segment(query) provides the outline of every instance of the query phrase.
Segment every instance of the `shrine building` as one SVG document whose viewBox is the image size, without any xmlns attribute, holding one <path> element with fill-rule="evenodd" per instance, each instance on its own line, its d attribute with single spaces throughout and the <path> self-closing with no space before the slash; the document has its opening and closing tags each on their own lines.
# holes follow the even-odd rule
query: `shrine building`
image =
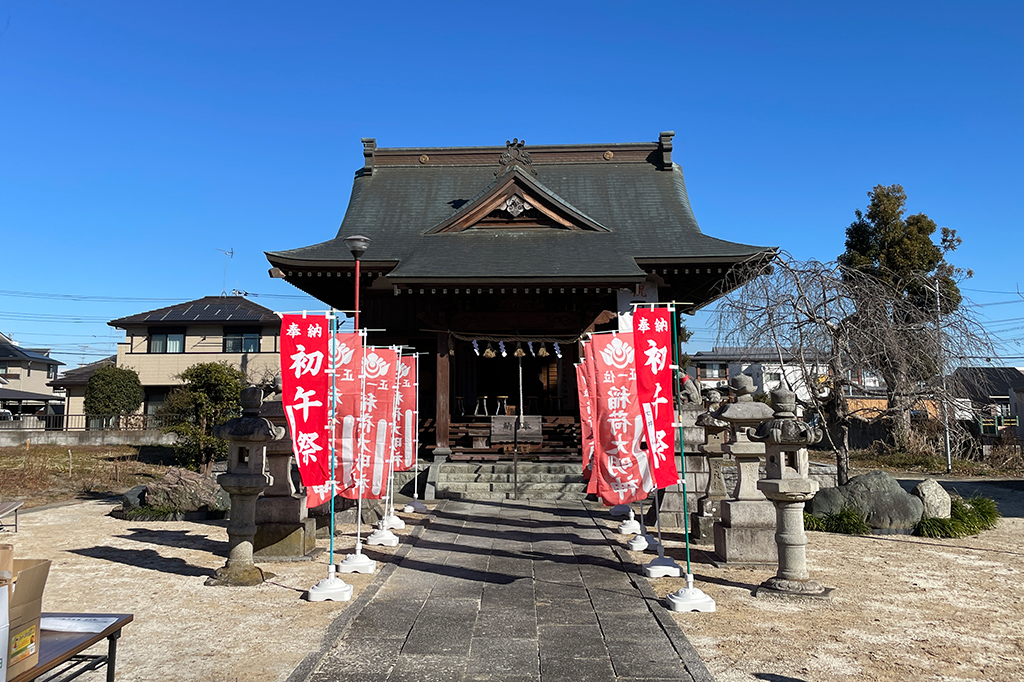
<svg viewBox="0 0 1024 682">
<path fill-rule="evenodd" d="M 353 309 L 355 261 L 343 238 L 361 234 L 372 240 L 361 260 L 360 322 L 373 346 L 404 345 L 420 351 L 420 409 L 422 454 L 448 455 L 453 459 L 494 459 L 501 451 L 489 438 L 492 415 L 523 407 L 523 415 L 541 415 L 543 442 L 530 453 L 543 459 L 576 458 L 579 450 L 579 409 L 573 364 L 578 358 L 578 341 L 584 333 L 618 328 L 633 301 L 674 301 L 681 312 L 692 313 L 734 288 L 774 257 L 778 249 L 734 243 L 704 235 L 693 216 L 681 168 L 673 159 L 673 132 L 664 132 L 657 142 L 529 146 L 517 140 L 496 147 L 378 148 L 374 139 L 363 139 L 365 163 L 356 173 L 350 202 L 336 237 L 309 246 L 267 253 L 272 273 L 337 310 Z"/>
</svg>

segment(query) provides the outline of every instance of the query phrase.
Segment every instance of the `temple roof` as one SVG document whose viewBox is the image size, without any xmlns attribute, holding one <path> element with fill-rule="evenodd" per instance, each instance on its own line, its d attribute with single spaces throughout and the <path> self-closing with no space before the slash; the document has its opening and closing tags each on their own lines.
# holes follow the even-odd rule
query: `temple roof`
<svg viewBox="0 0 1024 682">
<path fill-rule="evenodd" d="M 729 242 L 703 234 L 693 216 L 681 168 L 671 161 L 671 133 L 663 133 L 659 142 L 600 145 L 523 146 L 511 143 L 503 147 L 377 149 L 373 140 L 364 140 L 366 165 L 357 173 L 347 213 L 334 239 L 301 248 L 266 253 L 271 263 L 285 271 L 328 268 L 349 269 L 353 259 L 342 239 L 359 233 L 374 240 L 363 259 L 365 265 L 383 268 L 390 283 L 559 280 L 564 281 L 642 282 L 647 276 L 643 264 L 733 263 L 771 258 L 776 249 Z"/>
</svg>

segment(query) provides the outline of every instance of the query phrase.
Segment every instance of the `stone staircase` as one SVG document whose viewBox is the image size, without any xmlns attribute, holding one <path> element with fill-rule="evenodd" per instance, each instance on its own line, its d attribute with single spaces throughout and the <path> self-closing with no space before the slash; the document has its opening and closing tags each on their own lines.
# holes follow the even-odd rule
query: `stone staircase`
<svg viewBox="0 0 1024 682">
<path fill-rule="evenodd" d="M 480 500 L 501 500 L 514 498 L 514 471 L 512 463 L 483 464 L 472 463 L 448 462 L 440 465 L 436 486 L 436 495 L 440 498 Z M 563 499 L 583 499 L 586 494 L 586 486 L 582 478 L 582 465 L 578 463 L 541 463 L 525 462 L 518 465 L 518 498 L 554 500 Z"/>
</svg>

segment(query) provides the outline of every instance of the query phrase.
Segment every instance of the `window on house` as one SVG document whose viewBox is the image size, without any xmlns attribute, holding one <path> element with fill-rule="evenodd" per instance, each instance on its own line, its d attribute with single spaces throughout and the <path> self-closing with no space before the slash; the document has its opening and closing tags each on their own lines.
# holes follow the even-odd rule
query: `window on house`
<svg viewBox="0 0 1024 682">
<path fill-rule="evenodd" d="M 170 330 L 164 330 L 157 332 L 150 332 L 149 337 L 149 353 L 183 353 L 185 336 L 184 331 Z"/>
<path fill-rule="evenodd" d="M 57 365 L 47 365 L 47 378 L 52 380 L 56 378 L 57 372 Z"/>
<path fill-rule="evenodd" d="M 719 365 L 704 365 L 703 368 L 704 376 L 707 378 L 720 378 Z"/>
<path fill-rule="evenodd" d="M 780 384 L 782 377 L 780 372 L 765 372 L 764 377 L 765 382 L 776 382 Z"/>
<path fill-rule="evenodd" d="M 8 362 L 4 361 L 6 362 L 0 362 L 0 374 L 5 374 L 9 373 L 9 366 Z"/>
<path fill-rule="evenodd" d="M 255 353 L 260 352 L 260 331 L 258 328 L 254 329 L 240 328 L 225 328 L 223 336 L 223 352 L 228 353 Z"/>
</svg>

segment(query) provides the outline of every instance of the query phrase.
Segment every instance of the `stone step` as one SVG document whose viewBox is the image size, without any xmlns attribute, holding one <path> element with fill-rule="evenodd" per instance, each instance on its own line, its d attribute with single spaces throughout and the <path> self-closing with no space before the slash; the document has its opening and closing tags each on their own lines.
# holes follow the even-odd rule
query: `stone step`
<svg viewBox="0 0 1024 682">
<path fill-rule="evenodd" d="M 458 474 L 513 474 L 514 467 L 512 463 L 491 464 L 478 464 L 446 463 L 439 468 L 439 475 Z M 582 474 L 582 465 L 566 463 L 520 463 L 519 468 L 519 474 L 560 474 L 565 475 Z"/>
<path fill-rule="evenodd" d="M 512 493 L 480 492 L 450 492 L 438 495 L 445 498 L 464 500 L 479 500 L 483 501 L 512 499 Z M 523 500 L 527 499 L 542 500 L 579 500 L 585 498 L 585 492 L 551 492 L 545 493 L 520 491 L 518 499 Z"/>
<path fill-rule="evenodd" d="M 515 477 L 513 473 L 495 473 L 491 474 L 481 473 L 442 473 L 439 477 L 439 481 L 454 483 L 459 482 L 470 482 L 491 483 L 512 482 Z M 579 483 L 582 479 L 582 474 L 563 474 L 529 473 L 519 472 L 518 477 L 519 482 L 572 483 Z"/>
<path fill-rule="evenodd" d="M 516 486 L 511 482 L 503 483 L 464 483 L 451 483 L 438 487 L 438 489 L 453 492 L 467 492 L 471 491 L 490 492 L 512 492 Z M 586 486 L 582 483 L 549 483 L 525 482 L 519 481 L 519 491 L 551 492 L 574 491 L 585 490 Z"/>
</svg>

